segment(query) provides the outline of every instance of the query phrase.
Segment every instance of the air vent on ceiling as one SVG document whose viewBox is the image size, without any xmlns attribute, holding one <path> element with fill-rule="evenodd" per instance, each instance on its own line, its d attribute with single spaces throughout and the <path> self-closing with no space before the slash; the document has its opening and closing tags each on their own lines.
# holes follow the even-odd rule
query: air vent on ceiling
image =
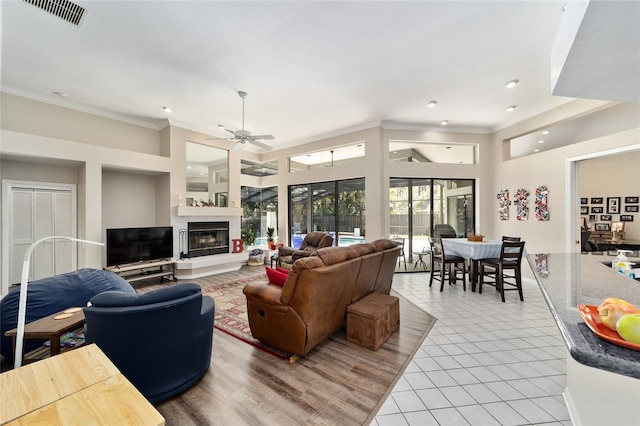
<svg viewBox="0 0 640 426">
<path fill-rule="evenodd" d="M 66 0 L 22 0 L 28 3 L 38 7 L 50 13 L 75 25 L 79 25 L 85 11 L 84 8 L 76 4 Z"/>
</svg>

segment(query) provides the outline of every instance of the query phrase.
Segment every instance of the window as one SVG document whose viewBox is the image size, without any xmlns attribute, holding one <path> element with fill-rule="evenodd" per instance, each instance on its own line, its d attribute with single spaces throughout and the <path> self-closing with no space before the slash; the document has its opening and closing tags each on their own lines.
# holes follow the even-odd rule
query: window
<svg viewBox="0 0 640 426">
<path fill-rule="evenodd" d="M 457 180 L 422 178 L 417 179 L 399 178 L 390 178 L 390 238 L 401 238 L 405 240 L 405 251 L 409 253 L 419 251 L 428 245 L 428 236 L 432 235 L 435 224 L 448 224 L 452 226 L 458 236 L 465 236 L 474 229 L 474 180 L 469 179 Z"/>
<path fill-rule="evenodd" d="M 446 164 L 475 164 L 477 156 L 477 144 L 419 142 L 415 141 L 389 140 L 389 155 L 390 161 L 407 162 L 441 163 Z"/>
<path fill-rule="evenodd" d="M 289 222 L 291 230 L 291 247 L 297 247 L 308 232 L 317 231 L 328 232 L 334 236 L 334 245 L 348 245 L 364 241 L 365 225 L 365 201 L 364 197 L 365 183 L 363 178 L 290 186 L 289 210 L 290 214 Z"/>
<path fill-rule="evenodd" d="M 242 159 L 241 162 L 241 174 L 259 177 L 269 176 L 278 174 L 278 164 L 276 160 L 272 161 L 260 163 Z"/>
<path fill-rule="evenodd" d="M 343 165 L 353 163 L 364 159 L 365 151 L 365 141 L 359 141 L 352 144 L 330 148 L 322 151 L 310 152 L 289 158 L 289 170 L 291 173 L 317 168 L 332 167 L 336 165 Z"/>
<path fill-rule="evenodd" d="M 276 229 L 275 242 L 278 242 L 277 214 L 278 204 L 278 196 L 277 187 L 261 188 L 242 186 L 241 191 L 242 200 L 241 205 L 243 210 L 242 223 L 241 225 L 242 229 L 253 229 L 257 237 L 255 245 L 267 246 L 267 241 L 266 231 L 268 227 L 272 227 Z"/>
</svg>

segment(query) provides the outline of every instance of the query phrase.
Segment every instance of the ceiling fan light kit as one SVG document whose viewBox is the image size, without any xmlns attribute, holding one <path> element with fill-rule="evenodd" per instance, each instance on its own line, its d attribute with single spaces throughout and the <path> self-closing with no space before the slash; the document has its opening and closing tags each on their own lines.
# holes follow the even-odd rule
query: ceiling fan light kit
<svg viewBox="0 0 640 426">
<path fill-rule="evenodd" d="M 262 140 L 275 140 L 274 136 L 270 135 L 253 135 L 244 128 L 244 114 L 245 110 L 244 105 L 244 101 L 248 93 L 240 90 L 238 94 L 242 99 L 242 129 L 234 131 L 225 128 L 223 125 L 219 124 L 218 127 L 232 134 L 234 136 L 229 139 L 236 142 L 231 151 L 239 151 L 246 142 L 256 146 L 261 149 L 268 151 L 272 150 L 272 147 L 259 141 Z M 215 140 L 220 138 L 211 138 Z"/>
</svg>

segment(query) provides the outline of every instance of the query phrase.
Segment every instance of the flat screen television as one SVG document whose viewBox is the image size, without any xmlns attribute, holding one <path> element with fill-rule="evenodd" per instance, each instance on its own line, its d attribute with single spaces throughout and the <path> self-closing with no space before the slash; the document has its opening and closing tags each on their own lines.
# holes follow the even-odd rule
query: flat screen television
<svg viewBox="0 0 640 426">
<path fill-rule="evenodd" d="M 166 227 L 153 227 L 106 229 L 107 266 L 112 266 L 138 262 L 165 259 L 169 259 L 173 257 L 173 229 L 170 225 Z"/>
</svg>

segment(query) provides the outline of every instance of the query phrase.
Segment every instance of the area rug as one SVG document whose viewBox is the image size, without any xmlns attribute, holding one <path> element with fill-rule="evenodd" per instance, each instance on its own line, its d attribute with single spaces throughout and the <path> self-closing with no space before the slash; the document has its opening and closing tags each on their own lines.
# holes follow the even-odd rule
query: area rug
<svg viewBox="0 0 640 426">
<path fill-rule="evenodd" d="M 251 282 L 264 279 L 264 275 L 258 275 L 234 281 L 210 285 L 202 288 L 202 293 L 213 297 L 215 304 L 214 328 L 228 334 L 233 337 L 258 348 L 282 359 L 289 359 L 294 355 L 266 345 L 252 336 L 248 321 L 246 298 L 242 291 L 245 285 Z"/>
</svg>

